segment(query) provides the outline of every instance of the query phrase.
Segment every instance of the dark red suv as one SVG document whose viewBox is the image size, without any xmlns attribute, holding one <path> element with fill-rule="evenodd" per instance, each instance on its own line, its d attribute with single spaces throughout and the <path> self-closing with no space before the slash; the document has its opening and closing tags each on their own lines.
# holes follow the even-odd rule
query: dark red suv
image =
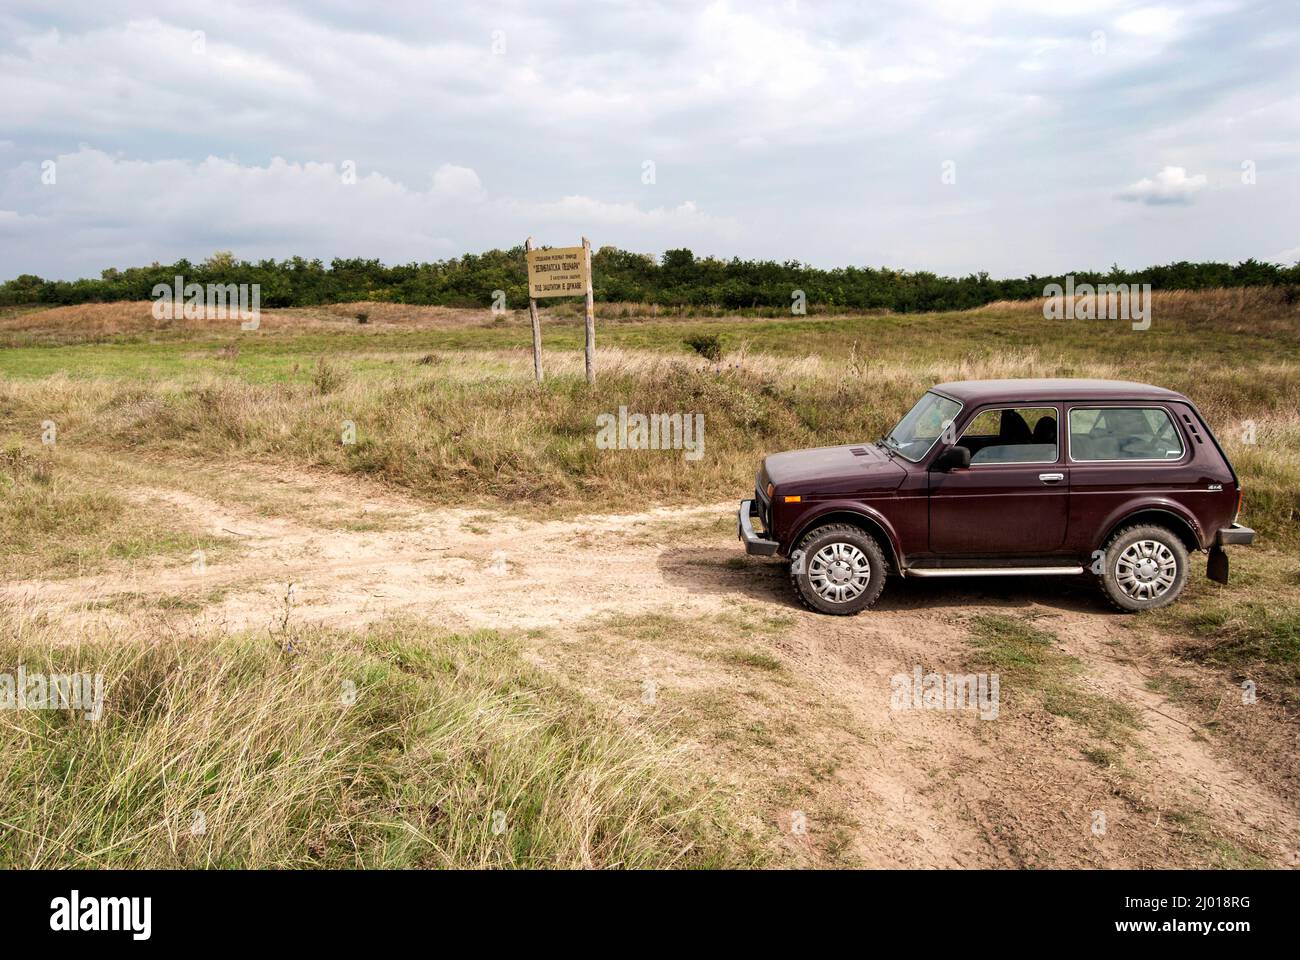
<svg viewBox="0 0 1300 960">
<path fill-rule="evenodd" d="M 1117 380 L 1025 380 L 958 381 L 934 386 L 888 434 L 874 443 L 777 453 L 766 458 L 758 474 L 754 499 L 741 502 L 738 533 L 750 554 L 789 556 L 793 585 L 805 605 L 828 614 L 854 614 L 873 604 L 889 571 L 907 577 L 1093 574 L 1112 603 L 1125 612 L 1151 609 L 1174 601 L 1185 585 L 1190 551 L 1208 551 L 1208 577 L 1228 582 L 1227 544 L 1251 544 L 1255 532 L 1236 523 L 1242 493 L 1237 475 L 1196 407 L 1184 395 L 1154 386 Z"/>
</svg>

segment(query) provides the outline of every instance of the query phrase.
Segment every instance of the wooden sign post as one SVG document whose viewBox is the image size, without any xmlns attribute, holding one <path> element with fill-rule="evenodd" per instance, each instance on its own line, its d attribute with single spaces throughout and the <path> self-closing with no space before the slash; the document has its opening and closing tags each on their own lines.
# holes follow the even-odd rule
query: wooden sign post
<svg viewBox="0 0 1300 960">
<path fill-rule="evenodd" d="M 537 298 L 585 295 L 585 369 L 587 383 L 594 383 L 594 295 L 591 272 L 591 244 L 584 236 L 581 247 L 552 248 L 539 250 L 534 249 L 531 236 L 525 244 L 529 290 L 529 307 L 533 333 L 535 374 L 538 381 L 542 381 L 540 325 L 536 305 Z"/>
<path fill-rule="evenodd" d="M 582 240 L 584 255 L 586 279 L 585 300 L 585 370 L 586 380 L 588 384 L 594 383 L 594 354 L 595 344 L 594 321 L 594 296 L 591 272 L 591 248 L 590 241 L 584 236 Z"/>
<path fill-rule="evenodd" d="M 529 304 L 529 311 L 531 323 L 535 375 L 535 379 L 540 384 L 543 380 L 541 353 L 541 334 L 539 317 L 535 298 L 532 297 L 530 291 Z M 531 235 L 525 242 L 526 258 L 533 248 L 533 241 Z"/>
</svg>

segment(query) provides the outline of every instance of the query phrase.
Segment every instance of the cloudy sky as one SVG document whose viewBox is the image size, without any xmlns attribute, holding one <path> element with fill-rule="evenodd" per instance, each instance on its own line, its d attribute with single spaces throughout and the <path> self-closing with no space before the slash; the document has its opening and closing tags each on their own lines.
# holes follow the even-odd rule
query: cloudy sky
<svg viewBox="0 0 1300 960">
<path fill-rule="evenodd" d="M 1007 275 L 1205 259 L 1300 260 L 1300 23 L 1294 2 L 1133 3 L 1104 0 L 938 0 L 934 2 L 570 2 L 223 4 L 4 0 L 0 8 L 0 281 L 25 272 L 64 278 L 230 249 L 243 258 L 373 256 L 388 262 L 437 259 L 523 242 L 568 245 L 580 238 L 650 253 L 687 245 L 696 253 Z"/>
</svg>

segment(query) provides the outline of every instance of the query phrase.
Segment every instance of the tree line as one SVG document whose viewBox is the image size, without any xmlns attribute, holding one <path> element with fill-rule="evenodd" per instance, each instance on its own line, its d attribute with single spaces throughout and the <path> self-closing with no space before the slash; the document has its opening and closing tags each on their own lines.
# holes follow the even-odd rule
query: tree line
<svg viewBox="0 0 1300 960">
<path fill-rule="evenodd" d="M 519 246 L 438 261 L 387 266 L 376 259 L 303 259 L 244 261 L 222 251 L 197 264 L 183 258 L 172 264 L 104 270 L 98 279 L 50 280 L 26 273 L 0 285 L 0 306 L 32 304 L 58 305 L 153 299 L 155 285 L 172 285 L 179 274 L 187 283 L 260 284 L 263 307 L 309 306 L 367 300 L 443 306 L 488 307 L 504 291 L 506 304 L 514 309 L 527 303 L 524 249 Z M 789 308 L 800 290 L 809 306 L 834 309 L 887 309 L 900 312 L 967 309 L 995 301 L 1043 297 L 1047 283 L 1064 283 L 1064 275 L 993 279 L 986 272 L 951 278 L 928 272 L 866 267 L 816 268 L 803 263 L 697 257 L 688 249 L 668 250 L 659 258 L 604 246 L 593 254 L 593 285 L 598 301 L 729 308 Z M 1081 271 L 1073 274 L 1076 283 L 1137 283 L 1161 290 L 1300 284 L 1300 263 L 1284 266 L 1249 259 L 1236 264 L 1184 261 L 1137 270 Z"/>
</svg>

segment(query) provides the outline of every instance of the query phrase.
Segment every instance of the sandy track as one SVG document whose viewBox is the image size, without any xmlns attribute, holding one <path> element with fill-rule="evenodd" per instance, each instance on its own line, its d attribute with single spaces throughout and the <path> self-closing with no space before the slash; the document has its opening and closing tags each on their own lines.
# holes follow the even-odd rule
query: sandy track
<svg viewBox="0 0 1300 960">
<path fill-rule="evenodd" d="M 702 595 L 673 599 L 656 560 L 662 550 L 654 541 L 655 527 L 688 518 L 709 518 L 726 509 L 723 505 L 541 522 L 463 509 L 429 510 L 394 495 L 370 490 L 371 504 L 399 517 L 400 529 L 358 532 L 271 518 L 179 490 L 141 488 L 130 492 L 133 499 L 169 506 L 202 533 L 238 538 L 241 555 L 229 561 L 205 563 L 200 574 L 191 563 L 171 567 L 141 566 L 130 576 L 95 576 L 56 581 L 23 581 L 5 586 L 6 596 L 38 598 L 44 609 L 72 612 L 119 593 L 202 597 L 219 593 L 223 598 L 207 607 L 206 616 L 228 629 L 259 627 L 281 621 L 291 584 L 292 620 L 348 627 L 402 611 L 437 614 L 450 627 L 528 628 L 560 625 L 604 613 L 636 613 L 660 607 L 669 599 L 684 612 L 719 608 L 719 601 Z"/>
<path fill-rule="evenodd" d="M 397 612 L 415 613 L 451 628 L 545 628 L 562 634 L 601 615 L 663 613 L 686 618 L 720 615 L 741 605 L 778 612 L 796 625 L 774 642 L 810 703 L 836 703 L 857 732 L 852 738 L 832 730 L 808 730 L 809 746 L 836 756 L 835 773 L 812 791 L 821 807 L 842 812 L 850 863 L 913 866 L 1151 866 L 1206 862 L 1218 842 L 1280 865 L 1294 863 L 1300 840 L 1297 801 L 1252 778 L 1191 716 L 1147 687 L 1151 673 L 1122 618 L 1106 611 L 1077 578 L 1031 581 L 891 582 L 876 610 L 852 619 L 819 617 L 792 604 L 780 565 L 735 562 L 742 554 L 727 531 L 732 503 L 540 522 L 507 514 L 430 506 L 377 487 L 313 475 L 281 475 L 280 479 L 327 515 L 341 504 L 363 501 L 389 518 L 381 530 L 357 530 L 257 512 L 174 488 L 135 488 L 130 497 L 165 505 L 193 528 L 238 539 L 237 555 L 196 573 L 190 564 L 140 567 L 130 574 L 7 584 L 2 593 L 71 619 L 113 616 L 100 602 L 116 596 L 198 598 L 196 625 L 229 629 L 272 627 L 289 614 L 292 620 L 348 627 Z M 890 676 L 915 669 L 963 672 L 969 658 L 969 617 L 984 612 L 1035 616 L 1085 668 L 1080 684 L 1135 709 L 1142 723 L 1118 773 L 1083 759 L 1078 731 L 1053 714 L 1028 709 L 993 725 L 950 712 L 890 710 Z M 589 650 L 567 663 L 562 645 L 537 653 L 547 665 L 584 682 L 589 671 L 618 674 L 633 650 L 595 661 Z M 737 766 L 728 772 L 735 783 L 773 773 L 724 755 L 705 759 Z M 784 840 L 806 862 L 821 863 L 825 852 L 805 837 Z M 795 724 L 812 713 L 776 704 L 767 711 Z M 789 812 L 774 806 L 766 814 L 778 825 Z M 1105 833 L 1093 829 L 1098 810 L 1106 816 Z M 697 667 L 683 660 L 678 678 Z"/>
</svg>

